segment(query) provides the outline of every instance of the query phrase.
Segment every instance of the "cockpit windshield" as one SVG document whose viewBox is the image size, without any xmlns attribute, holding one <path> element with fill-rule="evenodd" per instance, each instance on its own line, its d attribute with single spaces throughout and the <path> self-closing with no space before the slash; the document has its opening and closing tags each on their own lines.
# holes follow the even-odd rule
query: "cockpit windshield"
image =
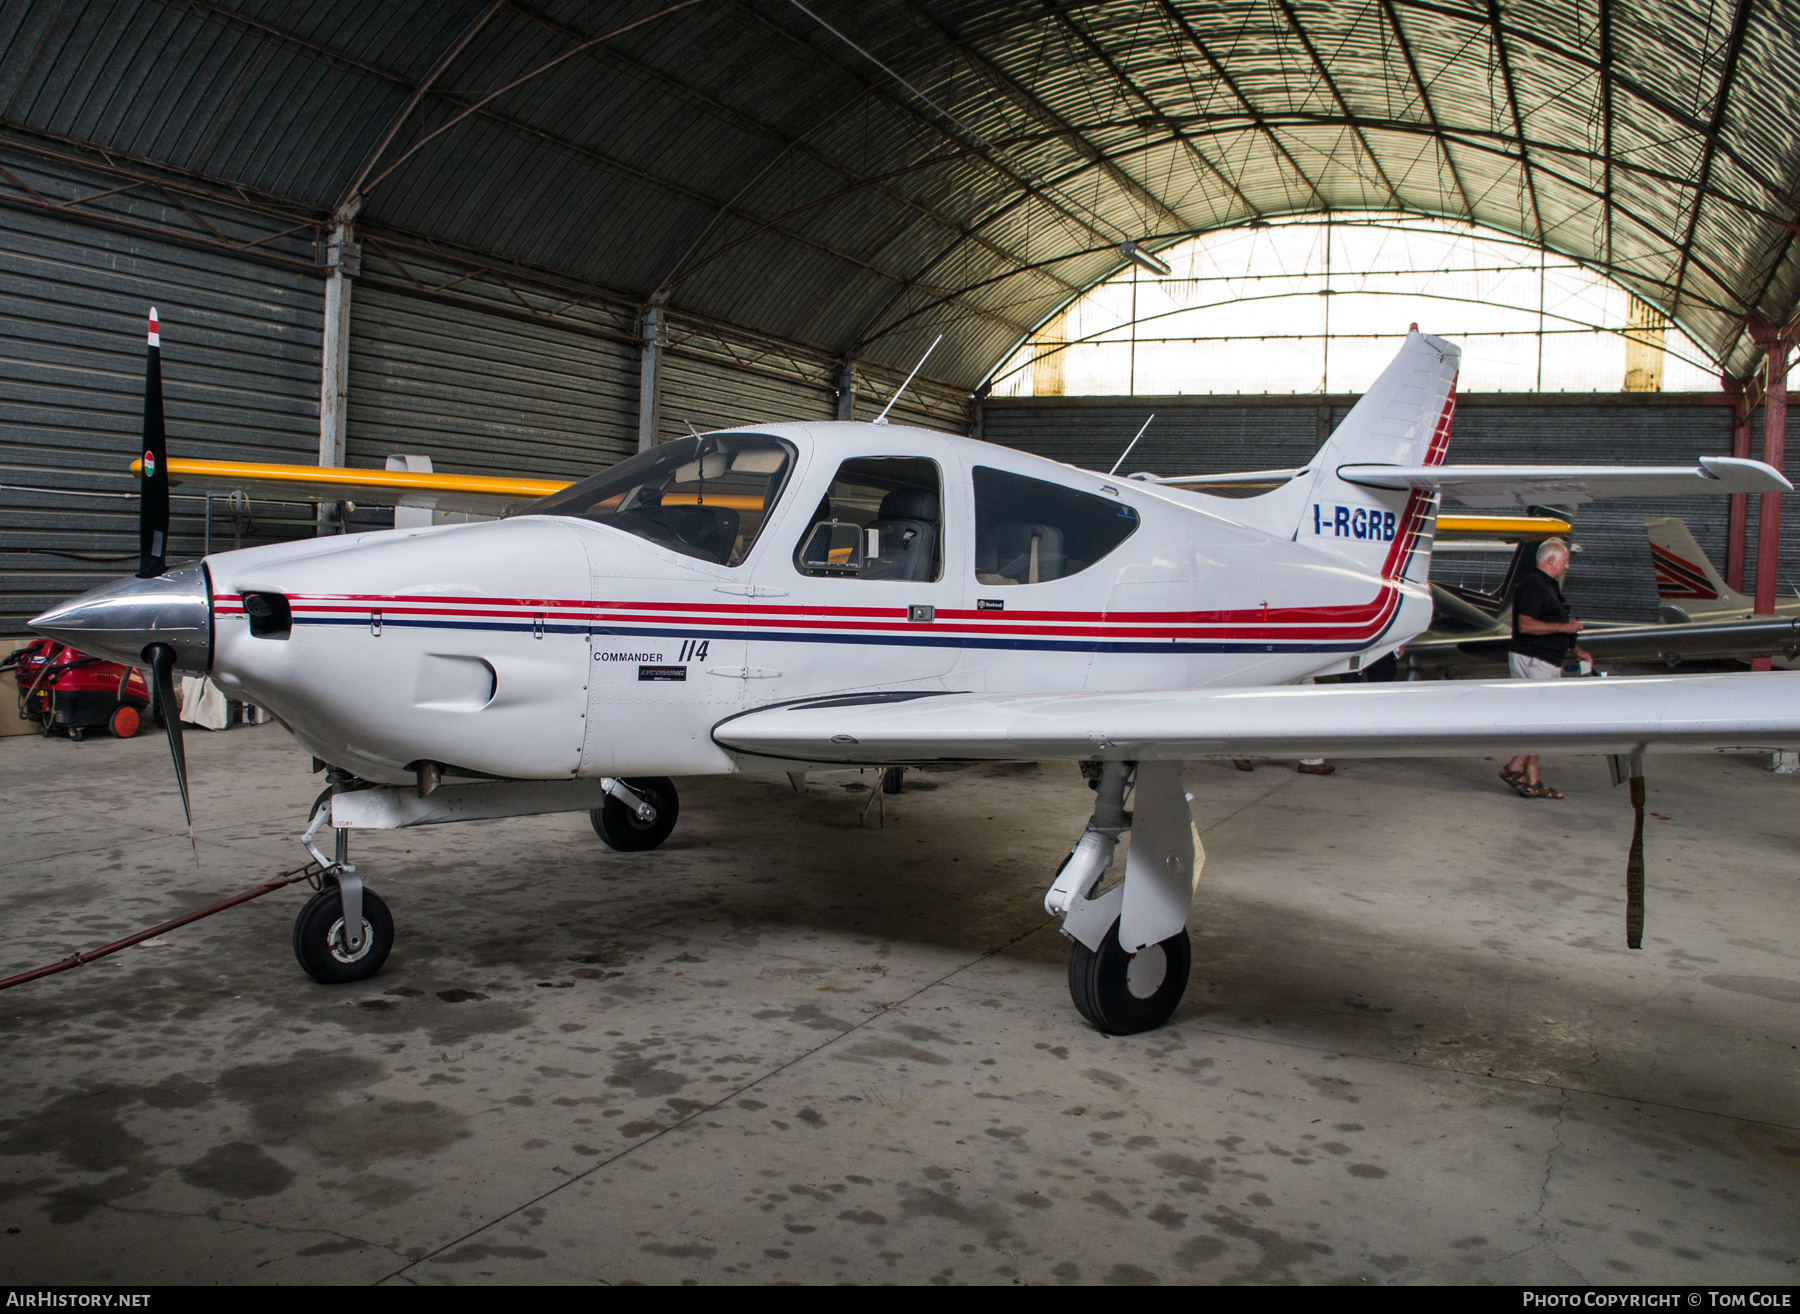
<svg viewBox="0 0 1800 1314">
<path fill-rule="evenodd" d="M 795 448 L 784 440 L 754 433 L 716 433 L 673 441 L 642 453 L 525 508 L 523 514 L 578 516 L 628 532 L 682 554 L 728 566 L 738 566 L 750 552 L 795 463 Z"/>
</svg>

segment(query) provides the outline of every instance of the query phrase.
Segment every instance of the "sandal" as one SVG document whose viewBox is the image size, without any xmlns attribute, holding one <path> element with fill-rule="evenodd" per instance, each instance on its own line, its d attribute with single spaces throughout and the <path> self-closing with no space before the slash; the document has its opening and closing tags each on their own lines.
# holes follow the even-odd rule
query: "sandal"
<svg viewBox="0 0 1800 1314">
<path fill-rule="evenodd" d="M 1499 776 L 1508 786 L 1517 790 L 1521 785 L 1526 783 L 1525 773 L 1521 771 L 1513 771 L 1504 767 L 1498 772 Z"/>
<path fill-rule="evenodd" d="M 1535 784 L 1523 783 L 1515 787 L 1521 797 L 1535 798 L 1561 799 L 1565 796 L 1542 781 Z"/>
</svg>

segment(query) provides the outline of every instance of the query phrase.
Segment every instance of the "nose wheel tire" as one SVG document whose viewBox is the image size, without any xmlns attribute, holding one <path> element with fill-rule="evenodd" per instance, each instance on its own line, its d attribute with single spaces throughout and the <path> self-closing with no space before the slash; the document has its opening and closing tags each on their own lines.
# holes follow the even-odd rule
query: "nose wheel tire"
<svg viewBox="0 0 1800 1314">
<path fill-rule="evenodd" d="M 645 799 L 657 811 L 654 819 L 647 822 L 640 820 L 633 808 L 608 794 L 601 807 L 591 810 L 590 817 L 595 832 L 608 847 L 621 852 L 640 852 L 655 849 L 667 839 L 675 827 L 679 809 L 677 792 L 671 779 L 658 777 L 623 779 L 622 783 Z"/>
<path fill-rule="evenodd" d="M 377 895 L 365 888 L 362 897 L 363 942 L 355 951 L 347 946 L 340 890 L 332 883 L 313 896 L 297 915 L 292 939 L 297 960 L 310 977 L 321 984 L 343 984 L 369 979 L 379 971 L 392 949 L 395 925 L 388 907 Z"/>
<path fill-rule="evenodd" d="M 1118 920 L 1113 921 L 1099 950 L 1094 952 L 1078 941 L 1072 945 L 1069 967 L 1069 988 L 1077 1009 L 1093 1026 L 1110 1035 L 1130 1035 L 1152 1030 L 1168 1020 L 1184 995 L 1191 967 L 1191 945 L 1186 927 L 1158 944 L 1147 946 L 1134 956 L 1123 950 L 1118 938 Z"/>
</svg>

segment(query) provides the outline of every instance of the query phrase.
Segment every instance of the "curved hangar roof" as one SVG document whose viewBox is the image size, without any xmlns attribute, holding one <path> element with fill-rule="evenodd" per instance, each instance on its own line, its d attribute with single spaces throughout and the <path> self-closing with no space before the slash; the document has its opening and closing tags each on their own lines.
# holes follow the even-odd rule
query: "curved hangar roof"
<svg viewBox="0 0 1800 1314">
<path fill-rule="evenodd" d="M 0 112 L 11 126 L 70 137 L 340 213 L 359 210 L 361 231 L 425 234 L 836 353 L 906 366 L 939 330 L 948 336 L 927 373 L 970 387 L 1061 305 L 1121 267 L 1124 240 L 1154 248 L 1206 230 L 1294 213 L 1392 208 L 1472 220 L 1534 240 L 1616 276 L 1741 372 L 1754 360 L 1746 314 L 1785 324 L 1800 298 L 1794 227 L 1800 80 L 1794 0 L 1210 0 L 684 0 L 403 0 L 380 4 L 278 0 L 26 0 L 0 15 Z"/>
</svg>

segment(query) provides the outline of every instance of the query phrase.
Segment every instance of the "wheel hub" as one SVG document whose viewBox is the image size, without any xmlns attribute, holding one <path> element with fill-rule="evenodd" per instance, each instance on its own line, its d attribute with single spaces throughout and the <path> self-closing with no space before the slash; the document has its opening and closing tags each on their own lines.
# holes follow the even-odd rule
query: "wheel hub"
<svg viewBox="0 0 1800 1314">
<path fill-rule="evenodd" d="M 1130 961 L 1126 974 L 1127 989 L 1134 998 L 1142 1000 L 1151 998 L 1163 984 L 1167 974 L 1167 956 L 1161 944 L 1147 946 L 1138 952 Z"/>
<path fill-rule="evenodd" d="M 361 947 L 352 953 L 346 946 L 344 933 L 345 921 L 341 916 L 331 926 L 327 939 L 331 955 L 340 963 L 349 964 L 359 961 L 369 953 L 373 943 L 373 928 L 367 919 L 363 918 L 362 927 Z"/>
</svg>

